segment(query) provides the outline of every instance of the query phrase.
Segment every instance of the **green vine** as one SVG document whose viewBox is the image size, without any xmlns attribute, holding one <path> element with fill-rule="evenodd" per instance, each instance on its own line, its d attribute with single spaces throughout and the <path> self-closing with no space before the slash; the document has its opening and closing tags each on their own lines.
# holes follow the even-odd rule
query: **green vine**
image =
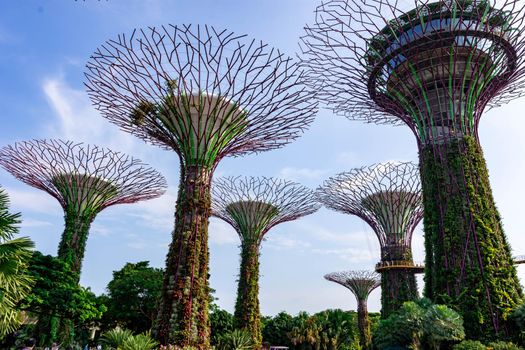
<svg viewBox="0 0 525 350">
<path fill-rule="evenodd" d="M 181 187 L 177 201 L 175 218 L 176 222 L 172 243 L 169 250 L 166 263 L 166 270 L 161 297 L 159 312 L 155 326 L 155 333 L 158 340 L 163 344 L 174 344 L 181 347 L 192 346 L 200 350 L 206 350 L 210 349 L 209 336 L 208 304 L 209 300 L 208 271 L 208 222 L 211 204 L 210 191 L 211 173 L 201 167 L 190 167 L 185 171 L 181 171 Z"/>
<path fill-rule="evenodd" d="M 520 303 L 523 296 L 507 240 L 492 195 L 486 166 L 481 149 L 475 138 L 467 136 L 462 139 L 422 149 L 420 153 L 421 170 L 425 212 L 424 222 L 425 228 L 426 254 L 425 295 L 437 303 L 444 303 L 457 309 L 464 318 L 467 337 L 474 339 L 491 340 L 508 334 L 509 330 L 507 319 L 512 309 Z"/>
<path fill-rule="evenodd" d="M 417 284 L 414 272 L 406 269 L 389 269 L 381 272 L 381 317 L 384 319 L 389 317 L 392 313 L 396 311 L 402 306 L 404 302 L 417 300 L 419 296 L 417 288 Z"/>
<path fill-rule="evenodd" d="M 59 244 L 58 255 L 60 259 L 69 265 L 73 272 L 75 272 L 78 277 L 78 281 L 80 277 L 81 267 L 85 251 L 86 243 L 88 238 L 90 226 L 95 217 L 95 213 L 81 214 L 74 208 L 67 208 L 65 211 L 65 228 Z"/>
<path fill-rule="evenodd" d="M 258 295 L 259 291 L 259 245 L 257 240 L 252 241 L 246 241 L 242 243 L 240 275 L 238 285 L 236 305 L 235 306 L 234 319 L 236 328 L 242 329 L 249 332 L 258 350 L 262 343 L 262 330 L 259 301 Z"/>
</svg>

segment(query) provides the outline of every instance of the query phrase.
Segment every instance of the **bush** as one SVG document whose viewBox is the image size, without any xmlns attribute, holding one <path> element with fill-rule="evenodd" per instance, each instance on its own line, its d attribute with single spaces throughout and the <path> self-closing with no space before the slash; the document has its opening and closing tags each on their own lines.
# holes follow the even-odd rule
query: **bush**
<svg viewBox="0 0 525 350">
<path fill-rule="evenodd" d="M 139 334 L 137 335 L 128 337 L 123 343 L 120 349 L 125 350 L 152 350 L 157 348 L 158 344 L 156 341 L 151 338 L 149 334 Z"/>
<path fill-rule="evenodd" d="M 133 336 L 132 332 L 130 330 L 118 328 L 116 328 L 107 332 L 106 332 L 101 336 L 100 340 L 102 344 L 110 348 L 116 349 L 122 346 L 127 339 Z"/>
<path fill-rule="evenodd" d="M 522 350 L 522 348 L 513 343 L 509 342 L 499 341 L 497 342 L 493 342 L 488 344 L 488 348 L 494 350 Z"/>
<path fill-rule="evenodd" d="M 218 350 L 255 350 L 255 343 L 254 343 L 250 333 L 242 330 L 235 330 L 222 336 L 219 341 L 218 346 Z"/>
<path fill-rule="evenodd" d="M 453 350 L 487 350 L 487 347 L 480 342 L 478 341 L 469 340 L 465 340 L 458 344 L 453 347 Z"/>
<path fill-rule="evenodd" d="M 463 320 L 458 313 L 444 305 L 434 305 L 427 299 L 421 299 L 415 302 L 410 301 L 404 303 L 400 309 L 392 314 L 386 319 L 381 321 L 377 329 L 374 333 L 374 343 L 377 348 L 383 350 L 397 347 L 401 347 L 416 349 L 440 349 L 441 345 L 456 341 L 461 341 L 464 337 Z"/>
</svg>

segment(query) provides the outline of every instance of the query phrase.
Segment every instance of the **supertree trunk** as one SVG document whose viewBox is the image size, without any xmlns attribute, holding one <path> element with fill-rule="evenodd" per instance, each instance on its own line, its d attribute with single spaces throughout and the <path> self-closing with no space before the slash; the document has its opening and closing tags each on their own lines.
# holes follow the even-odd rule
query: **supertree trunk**
<svg viewBox="0 0 525 350">
<path fill-rule="evenodd" d="M 209 349 L 208 318 L 207 308 L 209 296 L 208 275 L 208 251 L 207 247 L 208 233 L 208 220 L 210 215 L 211 197 L 210 199 L 211 170 L 194 165 L 181 175 L 181 186 L 177 202 L 175 218 L 176 224 L 166 263 L 167 269 L 165 275 L 161 298 L 161 302 L 157 324 L 157 331 L 160 341 L 164 344 L 175 343 L 181 346 L 193 346 L 199 349 Z M 166 304 L 167 299 L 172 302 Z"/>
<path fill-rule="evenodd" d="M 260 316 L 260 310 L 258 294 L 259 292 L 259 246 L 257 242 L 243 242 L 241 249 L 241 262 L 239 279 L 237 293 L 237 297 L 234 314 L 235 324 L 237 328 L 246 330 L 250 333 L 258 349 L 262 343 L 262 328 Z"/>
<path fill-rule="evenodd" d="M 459 309 L 463 315 L 467 337 L 483 334 L 490 339 L 509 331 L 505 321 L 510 312 L 522 298 L 521 288 L 514 268 L 511 254 L 494 201 L 489 182 L 487 169 L 480 145 L 474 137 L 467 136 L 461 139 L 421 149 L 420 156 L 425 212 L 425 240 L 431 244 L 432 250 L 427 259 L 426 276 L 432 277 L 426 279 L 425 290 L 428 296 L 436 302 L 450 304 Z"/>
<path fill-rule="evenodd" d="M 416 268 L 403 268 L 403 265 L 396 268 L 384 269 L 380 270 L 381 276 L 381 315 L 383 319 L 387 318 L 402 306 L 404 302 L 416 300 L 419 296 L 415 274 L 416 274 Z M 412 253 L 410 247 L 404 246 L 394 245 L 384 247 L 382 251 L 382 260 L 385 264 L 392 263 L 400 263 L 400 264 L 414 267 Z"/>
<path fill-rule="evenodd" d="M 358 300 L 358 305 L 357 309 L 358 317 L 358 326 L 360 333 L 360 343 L 363 349 L 367 350 L 371 348 L 372 339 L 371 334 L 369 316 L 368 318 L 367 301 L 365 300 Z"/>
<path fill-rule="evenodd" d="M 65 227 L 59 244 L 58 253 L 58 257 L 60 258 L 70 266 L 72 273 L 77 274 L 77 283 L 80 279 L 81 267 L 84 255 L 90 227 L 93 220 L 94 216 L 79 213 L 74 210 L 65 210 Z"/>
<path fill-rule="evenodd" d="M 389 269 L 381 272 L 381 318 L 387 318 L 402 306 L 404 302 L 416 300 L 419 296 L 417 288 L 417 284 L 414 272 L 409 269 Z"/>
</svg>

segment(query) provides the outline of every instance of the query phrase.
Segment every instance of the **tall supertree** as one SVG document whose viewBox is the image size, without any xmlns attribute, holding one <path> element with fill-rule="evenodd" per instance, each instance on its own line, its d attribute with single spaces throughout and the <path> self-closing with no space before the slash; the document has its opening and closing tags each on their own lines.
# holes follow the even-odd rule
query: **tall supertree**
<svg viewBox="0 0 525 350">
<path fill-rule="evenodd" d="M 72 280 L 78 283 L 90 227 L 97 214 L 104 209 L 112 205 L 137 202 L 158 197 L 165 192 L 166 182 L 163 176 L 140 161 L 124 154 L 96 146 L 59 140 L 35 140 L 16 143 L 12 146 L 6 146 L 0 150 L 0 165 L 18 179 L 33 187 L 43 190 L 58 200 L 64 211 L 65 227 L 58 248 L 58 257 L 68 265 L 73 276 Z M 56 334 L 56 326 L 64 343 L 70 345 L 74 337 L 74 322 L 66 318 L 59 321 L 58 317 L 41 315 L 39 319 L 39 327 L 43 327 L 53 338 Z"/>
<path fill-rule="evenodd" d="M 166 263 L 166 272 L 155 333 L 162 344 L 173 342 L 181 346 L 194 346 L 201 349 L 209 348 L 208 296 L 208 222 L 210 214 L 210 186 L 214 170 L 222 158 L 278 148 L 295 139 L 312 121 L 316 111 L 316 104 L 311 98 L 313 93 L 302 85 L 303 75 L 292 59 L 262 43 L 225 30 L 218 30 L 209 26 L 169 25 L 135 31 L 130 35 L 121 35 L 101 46 L 93 55 L 87 65 L 87 89 L 93 103 L 103 116 L 123 129 L 149 142 L 174 151 L 180 156 L 180 184 L 175 216 L 175 225 Z"/>
<path fill-rule="evenodd" d="M 258 294 L 259 294 L 259 256 L 262 242 L 267 232 L 275 226 L 281 223 L 294 220 L 313 213 L 320 207 L 312 190 L 293 182 L 273 178 L 237 177 L 218 178 L 214 181 L 212 191 L 212 214 L 233 226 L 239 235 L 241 242 L 241 262 L 236 302 L 234 315 L 236 327 L 249 331 L 258 347 L 260 347 L 262 340 L 262 335 Z"/>
<path fill-rule="evenodd" d="M 358 326 L 360 334 L 360 343 L 363 349 L 367 350 L 371 348 L 371 339 L 370 322 L 368 316 L 367 301 L 369 296 L 372 291 L 381 285 L 380 278 L 376 272 L 370 271 L 361 271 L 347 271 L 330 273 L 324 276 L 325 279 L 339 284 L 349 289 L 353 293 L 357 300 Z"/>
<path fill-rule="evenodd" d="M 425 294 L 436 302 L 449 304 L 460 310 L 464 318 L 468 336 L 493 338 L 508 331 L 505 321 L 510 311 L 522 301 L 522 294 L 510 250 L 491 191 L 487 169 L 478 137 L 478 127 L 483 110 L 503 104 L 523 93 L 525 66 L 525 4 L 517 0 L 457 0 L 437 1 L 415 0 L 411 9 L 396 0 L 330 0 L 317 7 L 315 23 L 307 28 L 303 41 L 303 64 L 309 75 L 308 81 L 333 111 L 351 119 L 377 123 L 408 125 L 415 134 L 418 144 L 425 212 L 424 216 L 426 255 Z"/>
<path fill-rule="evenodd" d="M 105 148 L 62 140 L 34 140 L 18 142 L 11 146 L 5 146 L 0 151 L 0 166 L 25 183 L 46 192 L 58 200 L 64 211 L 65 227 L 58 248 L 58 256 L 69 265 L 72 273 L 76 274 L 77 281 L 80 277 L 81 267 L 91 224 L 99 212 L 112 205 L 137 202 L 158 197 L 164 193 L 167 185 L 164 177 L 141 161 L 119 152 L 115 152 Z"/>
<path fill-rule="evenodd" d="M 406 301 L 415 300 L 418 296 L 417 284 L 415 274 L 423 271 L 423 266 L 414 264 L 412 254 L 411 243 L 413 232 L 423 216 L 423 211 L 418 167 L 412 163 L 385 163 L 356 169 L 338 175 L 326 181 L 317 191 L 319 201 L 329 208 L 343 213 L 357 216 L 369 224 L 375 233 L 379 241 L 381 252 L 381 260 L 376 266 L 376 271 L 381 274 L 381 287 L 382 317 L 386 318 Z"/>
</svg>

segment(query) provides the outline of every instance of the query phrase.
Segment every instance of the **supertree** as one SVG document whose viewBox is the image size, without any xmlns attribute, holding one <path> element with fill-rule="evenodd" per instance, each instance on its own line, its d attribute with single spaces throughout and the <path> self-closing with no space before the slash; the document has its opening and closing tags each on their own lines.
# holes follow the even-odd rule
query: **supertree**
<svg viewBox="0 0 525 350">
<path fill-rule="evenodd" d="M 474 338 L 484 337 L 491 338 L 508 331 L 505 321 L 509 313 L 522 299 L 522 291 L 512 261 L 510 250 L 491 191 L 486 165 L 478 137 L 478 126 L 484 109 L 501 105 L 522 94 L 525 69 L 525 4 L 516 0 L 459 0 L 437 1 L 415 0 L 411 10 L 397 0 L 330 0 L 317 7 L 315 23 L 307 28 L 302 41 L 303 53 L 302 63 L 308 73 L 308 82 L 333 111 L 353 119 L 382 124 L 407 124 L 415 135 L 418 143 L 423 192 L 426 254 L 425 295 L 436 302 L 449 304 L 459 309 L 464 317 L 467 335 Z"/>
<path fill-rule="evenodd" d="M 368 316 L 367 301 L 369 296 L 372 291 L 381 285 L 380 278 L 376 272 L 370 271 L 358 271 L 347 271 L 330 273 L 325 275 L 324 278 L 329 281 L 337 283 L 349 289 L 353 293 L 357 300 L 358 326 L 360 333 L 360 344 L 365 349 L 370 349 L 371 345 L 371 339 L 370 322 Z"/>
<path fill-rule="evenodd" d="M 234 315 L 236 327 L 248 330 L 259 348 L 262 340 L 259 300 L 259 257 L 262 241 L 269 230 L 280 223 L 291 221 L 313 213 L 320 207 L 312 190 L 293 182 L 274 178 L 238 177 L 227 177 L 215 180 L 212 189 L 212 211 L 213 215 L 225 221 L 234 227 L 241 239 L 241 262 L 236 302 Z"/>
<path fill-rule="evenodd" d="M 164 193 L 167 185 L 163 176 L 140 161 L 125 154 L 100 147 L 60 140 L 34 140 L 20 142 L 4 147 L 0 150 L 0 165 L 18 179 L 31 186 L 46 192 L 58 200 L 64 211 L 65 227 L 58 248 L 58 256 L 69 265 L 71 272 L 77 275 L 77 281 L 80 277 L 81 267 L 91 224 L 99 212 L 112 205 L 137 202 L 158 197 Z"/>
<path fill-rule="evenodd" d="M 14 176 L 29 185 L 44 191 L 57 199 L 64 211 L 65 227 L 58 248 L 58 257 L 66 263 L 73 276 L 72 281 L 79 281 L 84 254 L 91 224 L 99 212 L 112 205 L 137 202 L 158 197 L 165 192 L 166 182 L 163 176 L 140 161 L 124 154 L 96 146 L 59 140 L 35 140 L 16 143 L 12 146 L 5 146 L 0 151 L 0 165 Z M 58 329 L 62 339 L 67 345 L 73 341 L 74 331 L 73 321 L 68 319 L 59 320 L 56 316 L 40 315 L 38 325 L 54 338 Z"/>
<path fill-rule="evenodd" d="M 423 272 L 424 268 L 413 262 L 411 243 L 413 232 L 423 216 L 423 211 L 418 167 L 412 163 L 384 163 L 367 167 L 359 168 L 338 175 L 327 180 L 317 191 L 319 201 L 329 208 L 343 213 L 357 216 L 369 224 L 375 233 L 379 241 L 381 252 L 380 262 L 376 266 L 376 271 L 381 274 L 381 287 L 382 317 L 386 318 L 406 301 L 415 300 L 418 296 L 417 284 L 415 274 Z"/>
<path fill-rule="evenodd" d="M 316 111 L 316 103 L 311 98 L 313 93 L 302 84 L 303 74 L 292 59 L 260 42 L 248 40 L 245 36 L 207 26 L 169 26 L 153 27 L 132 32 L 130 36 L 122 35 L 105 43 L 93 55 L 87 65 L 87 89 L 93 103 L 103 116 L 127 131 L 151 143 L 175 151 L 180 159 L 180 181 L 173 235 L 166 262 L 166 272 L 155 333 L 162 345 L 172 341 L 181 346 L 209 347 L 208 299 L 208 221 L 210 214 L 210 185 L 214 170 L 222 158 L 278 148 L 295 139 L 312 121 Z"/>
</svg>

